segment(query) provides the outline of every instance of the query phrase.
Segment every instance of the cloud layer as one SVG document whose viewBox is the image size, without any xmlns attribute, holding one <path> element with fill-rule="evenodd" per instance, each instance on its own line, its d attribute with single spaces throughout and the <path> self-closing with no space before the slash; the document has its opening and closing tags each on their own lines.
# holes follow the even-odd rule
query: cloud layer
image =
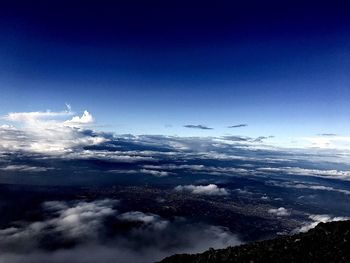
<svg viewBox="0 0 350 263">
<path fill-rule="evenodd" d="M 91 201 L 72 201 L 68 202 L 58 201 L 44 202 L 43 207 L 46 218 L 41 221 L 29 222 L 11 226 L 0 230 L 0 251 L 1 255 L 0 262 L 12 263 L 17 262 L 71 262 L 74 257 L 74 262 L 111 262 L 116 260 L 121 263 L 126 262 L 153 262 L 171 254 L 181 252 L 200 252 L 212 247 L 218 248 L 241 243 L 228 229 L 222 227 L 203 224 L 188 224 L 185 219 L 171 221 L 154 214 L 135 211 L 121 213 L 117 212 L 118 201 L 109 199 Z"/>
</svg>

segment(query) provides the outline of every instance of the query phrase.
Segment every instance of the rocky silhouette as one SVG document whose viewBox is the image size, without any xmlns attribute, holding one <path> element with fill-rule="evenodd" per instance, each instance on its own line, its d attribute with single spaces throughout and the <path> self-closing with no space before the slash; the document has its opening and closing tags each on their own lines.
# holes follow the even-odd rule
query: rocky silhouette
<svg viewBox="0 0 350 263">
<path fill-rule="evenodd" d="M 350 262 L 350 221 L 338 221 L 340 222 L 320 223 L 314 228 L 305 233 L 296 234 L 291 236 L 285 236 L 270 240 L 256 242 L 235 247 L 229 247 L 225 249 L 220 249 L 216 250 L 212 249 L 200 254 L 180 254 L 171 256 L 162 260 L 161 263 L 216 263 L 247 262 L 251 263 L 266 262 Z"/>
</svg>

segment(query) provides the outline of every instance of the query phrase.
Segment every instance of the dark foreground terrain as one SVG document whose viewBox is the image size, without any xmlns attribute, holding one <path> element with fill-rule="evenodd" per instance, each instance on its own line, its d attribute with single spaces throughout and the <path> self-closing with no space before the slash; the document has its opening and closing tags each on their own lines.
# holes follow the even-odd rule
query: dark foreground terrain
<svg viewBox="0 0 350 263">
<path fill-rule="evenodd" d="M 350 262 L 350 221 L 338 221 L 340 222 L 321 223 L 306 233 L 297 234 L 292 236 L 288 236 L 260 242 L 256 242 L 245 245 L 216 250 L 212 249 L 200 254 L 188 255 L 190 254 L 179 254 L 164 259 L 160 263 L 212 263 L 216 262 L 220 263 L 237 262 L 328 262 Z"/>
</svg>

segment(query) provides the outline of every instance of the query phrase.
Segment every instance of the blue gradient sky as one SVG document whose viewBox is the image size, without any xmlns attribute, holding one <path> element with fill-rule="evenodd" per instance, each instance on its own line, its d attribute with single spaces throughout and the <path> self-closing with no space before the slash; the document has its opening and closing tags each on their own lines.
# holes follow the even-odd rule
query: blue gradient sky
<svg viewBox="0 0 350 263">
<path fill-rule="evenodd" d="M 0 116 L 10 112 L 50 110 L 62 110 L 68 102 L 76 113 L 88 109 L 104 129 L 122 133 L 146 134 L 213 135 L 241 134 L 249 136 L 272 135 L 283 138 L 329 133 L 346 135 L 350 128 L 350 16 L 350 4 L 346 1 L 255 1 L 250 1 L 177 1 L 76 1 L 72 4 L 68 1 L 12 1 L 8 4 L 0 3 Z M 185 124 L 200 124 L 215 128 L 212 130 L 184 129 Z M 226 127 L 246 122 L 247 127 L 232 129 Z"/>
</svg>

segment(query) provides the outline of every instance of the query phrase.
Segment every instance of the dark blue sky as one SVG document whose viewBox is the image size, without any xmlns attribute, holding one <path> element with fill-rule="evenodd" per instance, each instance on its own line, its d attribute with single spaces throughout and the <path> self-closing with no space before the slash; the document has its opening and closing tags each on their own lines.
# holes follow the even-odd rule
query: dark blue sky
<svg viewBox="0 0 350 263">
<path fill-rule="evenodd" d="M 225 127 L 242 123 L 249 124 L 239 131 L 251 136 L 262 135 L 288 136 L 327 133 L 345 134 L 349 130 L 350 68 L 350 1 L 256 1 L 73 1 L 10 1 L 0 4 L 0 115 L 15 111 L 61 110 L 66 102 L 71 104 L 75 112 L 87 109 L 95 116 L 99 124 L 108 125 L 108 129 L 123 133 L 155 133 L 189 135 L 219 135 L 237 133 Z M 182 126 L 202 124 L 215 128 L 211 130 L 188 129 Z"/>
</svg>

